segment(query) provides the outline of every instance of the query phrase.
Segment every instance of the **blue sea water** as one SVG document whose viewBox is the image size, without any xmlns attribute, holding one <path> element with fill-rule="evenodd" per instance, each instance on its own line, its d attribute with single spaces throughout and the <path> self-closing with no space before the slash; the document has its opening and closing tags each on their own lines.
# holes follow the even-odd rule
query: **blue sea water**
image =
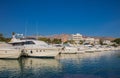
<svg viewBox="0 0 120 78">
<path fill-rule="evenodd" d="M 56 57 L 56 59 L 51 59 L 31 58 L 22 58 L 18 60 L 8 60 L 0 59 L 0 78 L 120 78 L 120 51 L 109 51 L 105 52 L 95 52 L 91 53 L 75 54 L 62 54 Z"/>
</svg>

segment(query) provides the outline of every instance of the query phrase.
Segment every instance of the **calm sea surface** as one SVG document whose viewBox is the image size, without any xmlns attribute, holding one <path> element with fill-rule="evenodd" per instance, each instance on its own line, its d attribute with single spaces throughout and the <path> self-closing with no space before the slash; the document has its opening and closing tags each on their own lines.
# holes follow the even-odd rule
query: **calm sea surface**
<svg viewBox="0 0 120 78">
<path fill-rule="evenodd" d="M 109 51 L 107 52 L 96 52 L 92 53 L 76 54 L 63 54 L 56 57 L 58 58 L 54 59 L 50 59 L 32 58 L 22 58 L 18 60 L 6 60 L 0 59 L 0 78 L 120 78 L 120 51 Z"/>
</svg>

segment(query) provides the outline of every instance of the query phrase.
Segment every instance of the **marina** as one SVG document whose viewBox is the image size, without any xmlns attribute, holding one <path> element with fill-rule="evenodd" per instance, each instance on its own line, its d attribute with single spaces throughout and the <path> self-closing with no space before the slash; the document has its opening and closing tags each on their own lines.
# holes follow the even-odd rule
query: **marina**
<svg viewBox="0 0 120 78">
<path fill-rule="evenodd" d="M 90 45 L 79 45 L 75 46 L 75 45 L 69 43 L 65 44 L 59 44 L 59 47 L 54 44 L 55 45 L 51 44 L 53 45 L 49 45 L 45 42 L 40 40 L 33 39 L 29 39 L 22 37 L 24 38 L 16 38 L 16 35 L 12 35 L 12 40 L 11 38 L 10 42 L 2 44 L 1 44 L 2 46 L 0 48 L 0 58 L 5 59 L 17 59 L 23 56 L 29 57 L 44 58 L 55 58 L 60 54 L 79 54 L 86 53 L 101 52 L 111 51 L 120 50 L 119 46 L 117 47 L 115 47 L 111 46 L 107 47 L 103 45 L 98 45 L 100 46 L 95 45 L 93 46 L 89 44 Z"/>
<path fill-rule="evenodd" d="M 44 78 L 74 78 L 72 77 L 79 78 L 119 78 L 120 76 L 120 69 L 120 62 L 119 64 L 120 58 L 120 49 L 119 45 L 118 47 L 99 45 L 100 46 L 96 45 L 92 46 L 93 45 L 76 45 L 78 46 L 69 43 L 65 44 L 60 44 L 56 46 L 56 44 L 52 45 L 40 40 L 31 39 L 23 38 L 16 38 L 13 34 L 13 36 L 10 42 L 6 43 L 2 43 L 0 46 L 0 78 Z"/>
<path fill-rule="evenodd" d="M 0 0 L 0 78 L 120 78 L 120 0 Z"/>
</svg>

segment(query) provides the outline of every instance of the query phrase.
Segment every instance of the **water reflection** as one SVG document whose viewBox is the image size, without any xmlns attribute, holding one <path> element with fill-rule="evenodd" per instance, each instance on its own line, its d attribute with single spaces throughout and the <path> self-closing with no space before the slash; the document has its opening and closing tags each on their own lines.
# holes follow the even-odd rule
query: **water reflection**
<svg viewBox="0 0 120 78">
<path fill-rule="evenodd" d="M 24 59 L 23 57 L 22 62 L 22 77 L 24 78 L 28 77 L 26 78 L 44 78 L 51 77 L 55 74 L 59 73 L 60 69 L 61 71 L 61 66 L 58 60 L 54 59 L 47 59 L 33 58 L 26 58 Z"/>
<path fill-rule="evenodd" d="M 50 59 L 32 58 L 22 58 L 18 60 L 0 60 L 0 78 L 74 78 L 72 77 L 79 78 L 111 78 L 109 77 L 115 78 L 119 78 L 120 76 L 120 62 L 119 64 L 120 58 L 118 57 L 120 54 L 120 52 L 110 51 L 112 52 L 96 52 L 92 53 L 74 54 L 62 54 L 56 57 L 56 59 Z"/>
<path fill-rule="evenodd" d="M 64 60 L 78 60 L 89 59 L 93 60 L 91 59 L 95 60 L 93 59 L 98 59 L 102 57 L 109 57 L 113 54 L 115 54 L 115 52 L 113 51 L 107 51 L 109 52 L 105 51 L 107 52 L 96 52 L 90 53 L 76 54 L 60 54 L 57 58 L 57 59 Z"/>
<path fill-rule="evenodd" d="M 74 78 L 72 77 L 79 78 L 120 78 L 120 69 L 119 71 L 120 67 L 120 58 L 119 58 L 115 55 L 119 55 L 117 54 L 120 53 L 118 50 L 118 52 L 114 51 L 109 51 L 107 52 L 98 52 L 90 53 L 78 54 L 74 55 L 70 54 L 66 55 L 62 55 L 58 58 L 60 58 L 60 62 L 62 63 L 63 70 L 65 73 L 64 72 L 65 77 L 70 78 Z"/>
<path fill-rule="evenodd" d="M 16 77 L 20 75 L 20 69 L 21 71 L 20 66 L 20 65 L 18 60 L 0 60 L 0 78 L 14 77 Z"/>
<path fill-rule="evenodd" d="M 42 77 L 41 78 L 49 76 L 50 73 L 51 77 L 54 72 L 54 74 L 59 72 L 61 69 L 61 65 L 60 65 L 58 60 L 54 59 L 48 59 L 32 58 L 21 58 L 23 59 L 15 60 L 0 60 L 0 78 L 2 77 L 17 78 L 38 78 Z"/>
<path fill-rule="evenodd" d="M 58 60 L 54 59 L 47 59 L 33 58 L 23 58 L 22 60 L 22 64 L 23 63 L 25 68 L 27 69 L 28 68 L 32 68 L 36 70 L 38 69 L 42 69 L 46 67 L 49 68 L 55 68 L 55 69 L 59 68 L 60 64 L 59 64 Z"/>
</svg>

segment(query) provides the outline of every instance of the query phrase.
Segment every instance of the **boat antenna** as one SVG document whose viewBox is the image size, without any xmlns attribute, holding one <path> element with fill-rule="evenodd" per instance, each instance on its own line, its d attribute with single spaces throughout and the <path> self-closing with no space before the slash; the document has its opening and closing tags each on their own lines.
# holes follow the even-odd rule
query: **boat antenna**
<svg viewBox="0 0 120 78">
<path fill-rule="evenodd" d="M 38 21 L 36 24 L 36 38 L 38 41 Z"/>
<path fill-rule="evenodd" d="M 27 22 L 25 22 L 25 34 L 24 32 L 25 36 L 26 38 L 27 32 Z"/>
</svg>

